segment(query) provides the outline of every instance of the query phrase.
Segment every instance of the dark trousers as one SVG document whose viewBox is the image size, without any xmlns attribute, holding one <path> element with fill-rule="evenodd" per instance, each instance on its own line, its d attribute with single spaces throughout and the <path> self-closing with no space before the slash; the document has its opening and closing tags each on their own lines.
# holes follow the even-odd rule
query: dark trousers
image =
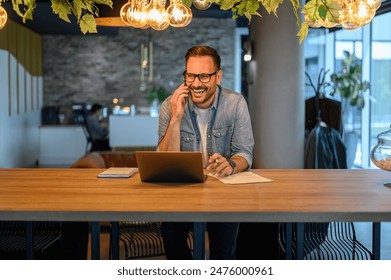
<svg viewBox="0 0 391 280">
<path fill-rule="evenodd" d="M 241 223 L 237 239 L 236 259 L 241 260 L 279 260 L 282 256 L 282 252 L 278 240 L 278 223 Z"/>
<path fill-rule="evenodd" d="M 67 260 L 87 260 L 87 253 L 89 233 L 89 222 L 63 222 L 62 225 L 61 248 L 60 250 L 61 254 L 58 259 Z"/>
<path fill-rule="evenodd" d="M 209 237 L 209 245 L 210 259 L 215 260 L 230 260 L 235 259 L 236 241 L 239 228 L 239 223 L 207 223 L 207 229 Z M 161 229 L 164 242 L 164 246 L 167 259 L 172 260 L 188 260 L 193 258 L 189 247 L 187 241 L 189 231 L 193 228 L 193 223 L 171 223 L 162 223 Z"/>
</svg>

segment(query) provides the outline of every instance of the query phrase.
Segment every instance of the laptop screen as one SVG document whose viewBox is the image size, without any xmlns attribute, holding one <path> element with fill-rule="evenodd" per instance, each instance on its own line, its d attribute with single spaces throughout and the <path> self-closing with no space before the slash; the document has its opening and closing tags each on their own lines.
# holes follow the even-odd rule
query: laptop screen
<svg viewBox="0 0 391 280">
<path fill-rule="evenodd" d="M 188 152 L 154 151 L 136 151 L 136 158 L 141 181 L 146 182 L 204 182 L 207 176 L 204 173 L 201 152 Z"/>
</svg>

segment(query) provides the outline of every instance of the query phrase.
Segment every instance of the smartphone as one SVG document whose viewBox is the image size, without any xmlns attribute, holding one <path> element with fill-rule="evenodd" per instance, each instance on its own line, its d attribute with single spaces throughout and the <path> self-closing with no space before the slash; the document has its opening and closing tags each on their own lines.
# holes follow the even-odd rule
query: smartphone
<svg viewBox="0 0 391 280">
<path fill-rule="evenodd" d="M 185 100 L 185 104 L 186 103 L 190 95 L 190 93 L 188 90 L 188 96 Z M 183 80 L 184 85 L 187 86 L 186 82 L 187 81 Z"/>
</svg>

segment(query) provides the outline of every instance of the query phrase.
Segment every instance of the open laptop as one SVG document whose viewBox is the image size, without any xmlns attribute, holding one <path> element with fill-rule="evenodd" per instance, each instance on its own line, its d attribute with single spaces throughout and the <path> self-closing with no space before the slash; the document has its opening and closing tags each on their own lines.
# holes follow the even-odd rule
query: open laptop
<svg viewBox="0 0 391 280">
<path fill-rule="evenodd" d="M 205 181 L 207 176 L 204 173 L 201 152 L 190 152 L 144 151 L 136 151 L 136 158 L 141 181 L 146 182 L 201 182 Z"/>
</svg>

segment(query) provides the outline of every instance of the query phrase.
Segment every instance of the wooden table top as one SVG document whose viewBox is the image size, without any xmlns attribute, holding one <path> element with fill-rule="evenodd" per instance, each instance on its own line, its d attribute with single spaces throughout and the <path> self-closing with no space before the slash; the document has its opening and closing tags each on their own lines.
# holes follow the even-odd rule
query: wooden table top
<svg viewBox="0 0 391 280">
<path fill-rule="evenodd" d="M 251 170 L 255 173 L 273 180 L 273 182 L 235 185 L 224 184 L 211 176 L 203 183 L 185 184 L 163 183 L 141 183 L 138 174 L 129 179 L 117 178 L 96 178 L 103 169 L 73 169 L 69 168 L 59 169 L 40 168 L 24 169 L 14 168 L 12 169 L 0 169 L 0 220 L 51 221 L 111 221 L 134 220 L 159 221 L 221 221 L 276 222 L 347 221 L 391 221 L 391 188 L 384 187 L 383 183 L 391 178 L 391 173 L 380 170 L 351 170 L 269 169 Z"/>
</svg>

